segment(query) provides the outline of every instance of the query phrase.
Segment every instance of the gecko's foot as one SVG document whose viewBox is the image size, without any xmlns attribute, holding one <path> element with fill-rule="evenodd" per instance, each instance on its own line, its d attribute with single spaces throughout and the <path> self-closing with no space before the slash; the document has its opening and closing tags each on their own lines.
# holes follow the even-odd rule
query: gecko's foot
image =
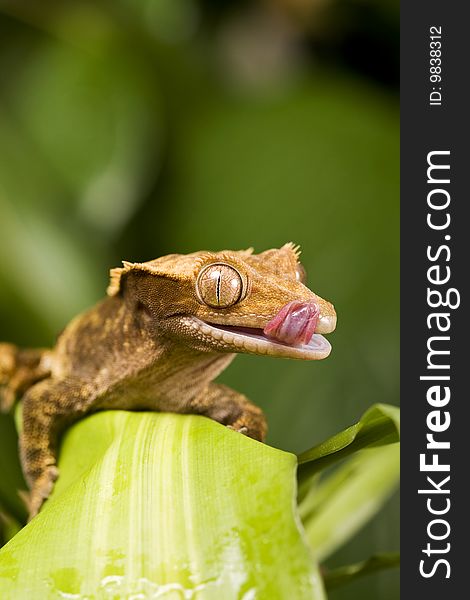
<svg viewBox="0 0 470 600">
<path fill-rule="evenodd" d="M 233 423 L 227 426 L 231 429 L 258 441 L 264 442 L 266 436 L 267 428 L 266 422 L 261 411 L 259 409 L 255 412 L 246 413 L 241 416 Z"/>
<path fill-rule="evenodd" d="M 47 349 L 21 349 L 12 344 L 4 343 L 0 343 L 0 411 L 7 412 L 13 407 L 16 398 L 22 396 L 29 387 L 48 376 L 50 372 L 48 367 L 42 361 Z"/>
<path fill-rule="evenodd" d="M 16 362 L 16 356 L 17 348 L 12 344 L 0 343 L 0 409 L 2 412 L 6 412 L 10 410 L 14 403 L 15 396 L 14 392 L 8 385 L 15 370 Z"/>
<path fill-rule="evenodd" d="M 56 466 L 51 465 L 45 469 L 41 475 L 35 480 L 27 502 L 29 513 L 29 521 L 37 515 L 44 502 L 49 496 L 52 491 L 54 484 L 58 477 L 59 472 Z"/>
</svg>

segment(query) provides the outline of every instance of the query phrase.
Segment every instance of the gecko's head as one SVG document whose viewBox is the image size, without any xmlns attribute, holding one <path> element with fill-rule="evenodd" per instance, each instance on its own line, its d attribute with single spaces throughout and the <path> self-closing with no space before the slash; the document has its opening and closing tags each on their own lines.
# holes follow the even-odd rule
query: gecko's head
<svg viewBox="0 0 470 600">
<path fill-rule="evenodd" d="M 124 267 L 112 270 L 108 295 L 121 295 L 141 320 L 142 326 L 153 327 L 156 334 L 169 336 L 195 349 L 204 351 L 250 353 L 311 360 L 327 358 L 332 348 L 322 334 L 332 333 L 336 325 L 336 313 L 332 305 L 305 286 L 305 271 L 299 261 L 299 250 L 292 244 L 286 244 L 282 248 L 269 250 L 256 255 L 251 250 L 239 251 L 201 252 L 185 255 L 170 255 L 144 263 L 124 263 Z"/>
</svg>

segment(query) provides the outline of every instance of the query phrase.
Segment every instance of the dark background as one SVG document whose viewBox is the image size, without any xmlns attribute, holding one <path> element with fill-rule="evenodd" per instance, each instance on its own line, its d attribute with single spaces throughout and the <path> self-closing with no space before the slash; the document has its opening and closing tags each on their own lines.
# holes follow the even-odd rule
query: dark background
<svg viewBox="0 0 470 600">
<path fill-rule="evenodd" d="M 330 359 L 314 364 L 240 355 L 221 380 L 244 393 L 268 413 L 270 445 L 299 452 L 353 423 L 372 402 L 399 403 L 399 369 L 398 4 L 395 0 L 275 0 L 260 2 L 169 0 L 0 2 L 0 339 L 26 346 L 53 344 L 56 335 L 73 315 L 96 302 L 106 291 L 108 267 L 119 265 L 121 259 L 144 261 L 169 253 L 254 247 L 256 252 L 291 241 L 300 244 L 311 288 L 334 303 L 338 314 L 338 329 L 330 338 L 334 348 Z M 377 552 L 398 549 L 398 503 L 396 497 L 363 532 L 327 562 L 333 566 L 357 561 Z M 333 600 L 351 598 L 392 600 L 398 597 L 397 572 L 372 577 L 330 595 Z"/>
</svg>

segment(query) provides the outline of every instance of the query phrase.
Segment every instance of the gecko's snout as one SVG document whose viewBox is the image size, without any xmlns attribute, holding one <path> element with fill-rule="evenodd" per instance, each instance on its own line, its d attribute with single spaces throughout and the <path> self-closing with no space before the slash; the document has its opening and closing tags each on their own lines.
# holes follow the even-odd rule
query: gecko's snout
<svg viewBox="0 0 470 600">
<path fill-rule="evenodd" d="M 294 300 L 285 305 L 265 327 L 263 333 L 267 336 L 281 342 L 294 345 L 307 345 L 310 341 L 317 327 L 320 315 L 320 306 L 314 301 L 300 301 Z"/>
</svg>

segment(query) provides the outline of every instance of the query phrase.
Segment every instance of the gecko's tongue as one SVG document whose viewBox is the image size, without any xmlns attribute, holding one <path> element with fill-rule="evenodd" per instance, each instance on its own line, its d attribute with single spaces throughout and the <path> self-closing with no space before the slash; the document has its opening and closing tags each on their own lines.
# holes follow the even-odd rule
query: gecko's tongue
<svg viewBox="0 0 470 600">
<path fill-rule="evenodd" d="M 268 337 L 278 341 L 293 345 L 300 345 L 309 343 L 314 333 L 320 313 L 320 309 L 317 303 L 313 301 L 306 302 L 298 301 L 291 301 L 282 308 L 279 312 L 264 328 L 263 333 Z"/>
</svg>

